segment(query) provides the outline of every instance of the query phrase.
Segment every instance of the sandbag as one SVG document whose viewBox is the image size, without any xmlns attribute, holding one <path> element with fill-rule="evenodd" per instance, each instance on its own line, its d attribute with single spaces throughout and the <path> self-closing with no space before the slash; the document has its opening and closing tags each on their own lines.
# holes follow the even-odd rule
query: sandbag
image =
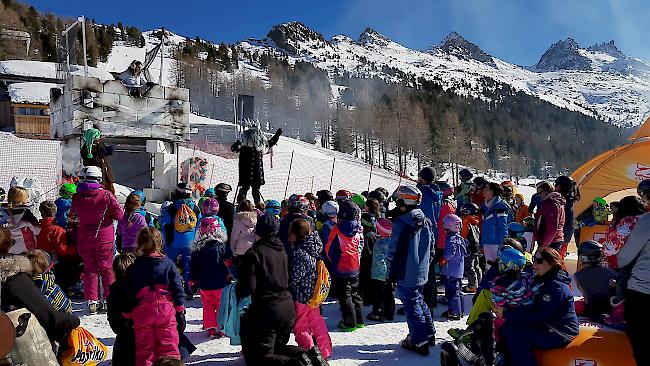
<svg viewBox="0 0 650 366">
<path fill-rule="evenodd" d="M 15 344 L 9 355 L 9 357 L 14 366 L 18 366 L 22 365 L 27 366 L 59 366 L 57 360 L 52 348 L 52 345 L 44 329 L 33 314 L 25 309 L 19 309 L 6 313 L 15 328 L 16 332 L 16 339 Z"/>
</svg>

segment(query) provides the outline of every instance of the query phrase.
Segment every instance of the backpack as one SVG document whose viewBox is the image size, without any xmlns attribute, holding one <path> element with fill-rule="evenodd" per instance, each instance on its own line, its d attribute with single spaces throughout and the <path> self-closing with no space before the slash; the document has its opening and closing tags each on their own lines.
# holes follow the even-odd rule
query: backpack
<svg viewBox="0 0 650 366">
<path fill-rule="evenodd" d="M 174 228 L 176 232 L 182 233 L 193 232 L 196 228 L 198 219 L 196 214 L 188 205 L 183 203 L 176 213 L 174 217 Z"/>
<path fill-rule="evenodd" d="M 469 224 L 468 229 L 469 227 L 469 231 L 467 239 L 468 243 L 468 250 L 470 254 L 476 254 L 479 252 L 480 248 L 480 229 L 475 225 Z"/>
<path fill-rule="evenodd" d="M 318 260 L 316 264 L 317 270 L 317 277 L 313 295 L 312 295 L 307 304 L 309 308 L 313 309 L 319 307 L 327 298 L 330 290 L 331 284 L 331 277 L 329 273 L 323 260 Z"/>
</svg>

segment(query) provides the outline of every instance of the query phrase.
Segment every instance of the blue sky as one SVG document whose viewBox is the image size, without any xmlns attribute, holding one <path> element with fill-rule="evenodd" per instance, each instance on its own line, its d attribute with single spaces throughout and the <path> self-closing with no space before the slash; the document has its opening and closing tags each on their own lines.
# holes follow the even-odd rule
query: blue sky
<svg viewBox="0 0 650 366">
<path fill-rule="evenodd" d="M 297 19 L 328 38 L 337 34 L 345 34 L 355 39 L 367 27 L 371 27 L 388 37 L 406 46 L 416 49 L 424 49 L 430 45 L 439 43 L 449 32 L 456 31 L 492 55 L 511 62 L 524 65 L 535 64 L 551 43 L 572 36 L 582 47 L 615 39 L 618 48 L 629 55 L 650 61 L 650 36 L 647 32 L 647 23 L 650 18 L 650 4 L 645 0 L 400 0 L 305 0 L 269 1 L 247 0 L 243 1 L 199 0 L 172 1 L 168 0 L 101 0 L 97 1 L 79 0 L 27 0 L 41 11 L 49 11 L 66 16 L 86 15 L 102 23 L 115 23 L 119 21 L 145 30 L 164 26 L 181 35 L 231 43 L 250 37 L 263 38 L 273 25 Z"/>
</svg>

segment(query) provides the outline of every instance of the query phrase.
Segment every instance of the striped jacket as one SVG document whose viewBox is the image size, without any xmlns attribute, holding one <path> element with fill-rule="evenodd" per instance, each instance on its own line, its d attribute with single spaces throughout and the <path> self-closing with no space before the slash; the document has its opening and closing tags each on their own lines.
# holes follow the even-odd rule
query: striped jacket
<svg viewBox="0 0 650 366">
<path fill-rule="evenodd" d="M 53 306 L 55 310 L 68 313 L 72 313 L 72 307 L 69 299 L 56 282 L 55 275 L 49 270 L 45 272 L 34 276 L 32 278 L 37 288 L 39 288 L 41 292 L 45 297 L 49 303 Z"/>
</svg>

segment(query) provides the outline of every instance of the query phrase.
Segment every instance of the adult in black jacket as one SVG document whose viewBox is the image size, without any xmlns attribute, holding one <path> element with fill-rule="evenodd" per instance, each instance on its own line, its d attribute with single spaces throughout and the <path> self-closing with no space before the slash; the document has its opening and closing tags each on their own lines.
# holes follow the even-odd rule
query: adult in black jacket
<svg viewBox="0 0 650 366">
<path fill-rule="evenodd" d="M 267 140 L 263 133 L 256 126 L 244 132 L 243 136 L 243 140 L 238 140 L 231 146 L 231 150 L 240 154 L 239 159 L 239 184 L 240 189 L 237 198 L 237 204 L 245 199 L 250 188 L 254 188 L 252 192 L 255 203 L 261 202 L 261 195 L 259 189 L 265 184 L 263 160 L 263 155 L 277 143 L 282 132 L 282 129 L 278 129 L 273 137 Z"/>
<path fill-rule="evenodd" d="M 267 365 L 289 365 L 296 364 L 295 359 L 306 350 L 293 346 L 288 346 L 289 337 L 295 323 L 295 306 L 288 290 L 288 260 L 283 245 L 277 237 L 279 229 L 279 221 L 271 215 L 264 215 L 258 219 L 255 231 L 259 239 L 242 257 L 239 269 L 240 277 L 235 290 L 239 299 L 251 296 L 252 305 L 242 316 L 240 333 L 243 353 L 246 364 L 250 366 Z"/>
<path fill-rule="evenodd" d="M 24 308 L 34 315 L 46 332 L 50 341 L 65 342 L 68 334 L 80 325 L 80 320 L 74 315 L 56 311 L 34 284 L 32 280 L 32 264 L 26 256 L 6 254 L 6 250 L 4 254 L 0 252 L 0 275 L 1 297 L 0 301 L 2 311 L 9 312 Z"/>
</svg>

